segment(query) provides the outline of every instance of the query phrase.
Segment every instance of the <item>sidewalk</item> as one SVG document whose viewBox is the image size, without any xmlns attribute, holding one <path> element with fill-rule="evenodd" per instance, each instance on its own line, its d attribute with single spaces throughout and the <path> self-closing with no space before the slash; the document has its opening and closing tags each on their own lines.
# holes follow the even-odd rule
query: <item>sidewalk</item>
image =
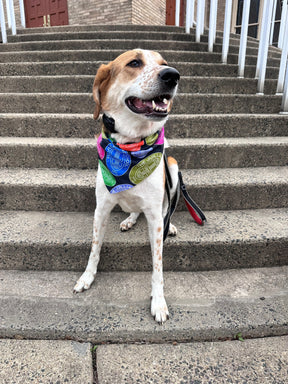
<svg viewBox="0 0 288 384">
<path fill-rule="evenodd" d="M 137 383 L 170 384 L 185 384 L 230 383 L 286 384 L 288 380 L 288 336 L 279 337 L 234 341 L 177 344 L 129 345 L 125 344 L 111 345 L 102 345 L 96 348 L 97 360 L 97 369 L 99 384 L 133 384 Z M 0 340 L 0 384 L 24 384 L 28 383 L 47 384 L 94 384 L 93 373 L 92 345 L 88 343 L 80 343 L 72 341 L 16 340 Z"/>
</svg>

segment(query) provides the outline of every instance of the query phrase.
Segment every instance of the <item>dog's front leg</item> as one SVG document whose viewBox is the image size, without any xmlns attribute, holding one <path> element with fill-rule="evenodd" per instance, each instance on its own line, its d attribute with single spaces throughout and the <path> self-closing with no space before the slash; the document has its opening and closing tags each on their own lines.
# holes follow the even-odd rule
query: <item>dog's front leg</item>
<svg viewBox="0 0 288 384">
<path fill-rule="evenodd" d="M 162 324 L 169 318 L 169 314 L 167 305 L 164 296 L 164 291 L 163 270 L 162 261 L 163 239 L 163 218 L 159 209 L 159 215 L 155 216 L 155 214 L 145 214 L 148 222 L 149 234 L 152 252 L 153 267 L 152 280 L 151 305 L 151 313 L 154 318 L 158 323 Z"/>
<path fill-rule="evenodd" d="M 85 271 L 77 282 L 74 288 L 74 293 L 78 293 L 83 291 L 89 289 L 95 278 L 97 272 L 97 268 L 100 258 L 100 252 L 105 232 L 108 219 L 113 206 L 109 207 L 108 203 L 104 210 L 102 206 L 102 210 L 98 204 L 94 215 L 93 232 L 93 236 L 91 252 L 89 258 L 87 266 Z"/>
</svg>

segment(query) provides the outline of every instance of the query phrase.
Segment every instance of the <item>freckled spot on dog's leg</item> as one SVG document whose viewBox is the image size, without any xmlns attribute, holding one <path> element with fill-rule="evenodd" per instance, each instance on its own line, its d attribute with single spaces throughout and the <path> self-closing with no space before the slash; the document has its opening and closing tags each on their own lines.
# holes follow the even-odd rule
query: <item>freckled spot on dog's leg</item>
<svg viewBox="0 0 288 384">
<path fill-rule="evenodd" d="M 163 229 L 160 227 L 158 227 L 157 230 L 159 232 Z"/>
</svg>

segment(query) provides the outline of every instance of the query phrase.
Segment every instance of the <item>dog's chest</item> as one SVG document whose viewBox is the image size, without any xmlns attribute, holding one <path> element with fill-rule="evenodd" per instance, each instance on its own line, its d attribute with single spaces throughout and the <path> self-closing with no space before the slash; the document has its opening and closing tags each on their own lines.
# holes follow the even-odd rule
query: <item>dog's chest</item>
<svg viewBox="0 0 288 384">
<path fill-rule="evenodd" d="M 120 205 L 121 209 L 126 212 L 142 212 L 152 208 L 158 209 L 163 203 L 164 190 L 163 177 L 163 161 L 162 159 L 160 165 L 155 169 L 153 173 L 140 183 L 134 187 L 126 191 L 121 192 L 113 195 L 110 194 L 111 197 L 117 200 L 117 204 Z"/>
</svg>

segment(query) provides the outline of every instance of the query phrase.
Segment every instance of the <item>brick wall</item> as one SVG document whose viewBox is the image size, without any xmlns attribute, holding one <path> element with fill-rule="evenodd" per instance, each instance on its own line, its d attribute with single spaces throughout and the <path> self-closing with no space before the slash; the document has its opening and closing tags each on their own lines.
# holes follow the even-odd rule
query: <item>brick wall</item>
<svg viewBox="0 0 288 384">
<path fill-rule="evenodd" d="M 166 0 L 116 0 L 103 2 L 103 0 L 68 0 L 69 25 L 86 24 L 136 24 L 159 25 L 165 25 L 166 9 Z"/>
<path fill-rule="evenodd" d="M 111 1 L 95 0 L 68 0 L 68 10 L 69 24 L 72 25 L 107 24 L 132 24 L 132 0 L 115 0 Z"/>
<path fill-rule="evenodd" d="M 157 25 L 165 25 L 166 19 L 166 0 L 144 0 L 146 1 L 140 0 L 132 0 L 132 24 Z"/>
</svg>

